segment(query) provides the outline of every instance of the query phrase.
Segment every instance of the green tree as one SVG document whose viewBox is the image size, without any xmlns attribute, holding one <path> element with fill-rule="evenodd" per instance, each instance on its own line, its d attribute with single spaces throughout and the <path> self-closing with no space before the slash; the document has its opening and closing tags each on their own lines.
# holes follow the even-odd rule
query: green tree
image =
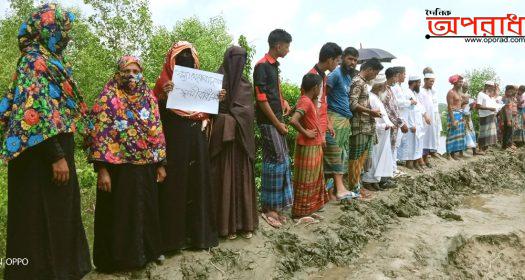
<svg viewBox="0 0 525 280">
<path fill-rule="evenodd" d="M 0 20 L 0 95 L 3 95 L 6 90 L 10 87 L 11 83 L 11 79 L 20 53 L 18 49 L 17 34 L 19 23 L 20 22 L 15 16 L 11 16 Z"/>
<path fill-rule="evenodd" d="M 281 90 L 283 97 L 289 104 L 291 108 L 294 108 L 300 96 L 300 87 L 288 81 L 284 81 L 281 85 Z M 294 159 L 295 140 L 298 132 L 290 126 L 288 131 L 287 138 L 286 136 L 289 146 L 289 154 L 291 159 Z M 288 123 L 290 115 L 286 117 L 286 123 Z"/>
<path fill-rule="evenodd" d="M 145 51 L 143 55 L 144 75 L 146 79 L 151 86 L 155 83 L 158 76 L 162 69 L 162 68 L 166 54 L 173 43 L 174 43 L 175 39 L 173 32 L 171 32 L 164 27 L 156 27 L 150 39 L 149 44 L 149 48 Z"/>
<path fill-rule="evenodd" d="M 490 67 L 487 67 L 479 69 L 473 69 L 468 71 L 463 75 L 468 82 L 470 95 L 474 98 L 476 98 L 479 92 L 483 90 L 485 81 L 492 80 L 499 83 L 500 79 L 494 69 Z"/>
<path fill-rule="evenodd" d="M 72 41 L 69 43 L 66 54 L 72 63 L 73 71 L 73 77 L 77 83 L 81 91 L 83 96 L 88 104 L 92 104 L 94 100 L 98 95 L 106 83 L 112 76 L 116 69 L 116 60 L 113 53 L 104 46 L 98 36 L 92 32 L 89 26 L 90 24 L 84 17 L 77 12 L 77 20 L 74 24 L 71 33 Z"/>
<path fill-rule="evenodd" d="M 34 8 L 34 1 L 32 0 L 9 0 L 10 4 L 11 5 L 9 5 L 13 13 L 13 16 L 17 18 L 17 19 L 21 21 L 26 20 Z"/>
<path fill-rule="evenodd" d="M 223 61 L 224 53 L 227 48 L 232 44 L 232 37 L 228 34 L 226 24 L 223 18 L 219 16 L 210 18 L 207 23 L 201 22 L 198 18 L 194 17 L 188 18 L 178 22 L 175 27 L 173 37 L 174 41 L 187 41 L 193 44 L 197 50 L 202 70 L 210 71 L 214 72 L 218 70 Z"/>
<path fill-rule="evenodd" d="M 147 0 L 84 0 L 84 3 L 92 6 L 95 12 L 88 19 L 96 35 L 100 38 L 103 45 L 110 50 L 112 56 L 115 61 L 125 54 L 141 55 L 148 47 L 149 39 L 152 34 L 153 24 Z"/>
<path fill-rule="evenodd" d="M 246 50 L 247 54 L 246 64 L 244 69 L 243 70 L 243 76 L 250 81 L 252 80 L 252 64 L 253 58 L 255 54 L 255 46 L 249 43 L 244 35 L 241 35 L 238 40 L 238 44 Z"/>
<path fill-rule="evenodd" d="M 0 95 L 3 95 L 6 90 L 11 86 L 11 78 L 20 54 L 18 47 L 18 42 L 17 38 L 18 30 L 22 22 L 27 19 L 33 9 L 33 0 L 10 0 L 10 11 L 0 19 Z"/>
</svg>

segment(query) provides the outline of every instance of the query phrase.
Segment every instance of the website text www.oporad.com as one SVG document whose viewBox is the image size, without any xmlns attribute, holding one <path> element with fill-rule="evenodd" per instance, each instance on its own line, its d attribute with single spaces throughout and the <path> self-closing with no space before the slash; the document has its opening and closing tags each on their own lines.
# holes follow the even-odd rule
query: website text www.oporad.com
<svg viewBox="0 0 525 280">
<path fill-rule="evenodd" d="M 470 37 L 464 38 L 465 43 L 488 43 L 486 44 L 495 43 L 525 43 L 525 37 L 523 36 L 519 36 L 513 37 L 510 36 L 506 37 Z"/>
</svg>

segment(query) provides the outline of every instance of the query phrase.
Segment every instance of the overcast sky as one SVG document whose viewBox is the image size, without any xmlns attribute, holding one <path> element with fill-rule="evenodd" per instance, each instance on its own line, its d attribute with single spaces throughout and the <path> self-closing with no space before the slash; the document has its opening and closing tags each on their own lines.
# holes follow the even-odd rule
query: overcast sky
<svg viewBox="0 0 525 280">
<path fill-rule="evenodd" d="M 276 28 L 283 28 L 292 34 L 293 40 L 289 55 L 280 61 L 283 78 L 297 84 L 305 73 L 316 63 L 320 47 L 325 43 L 330 41 L 338 43 L 342 48 L 348 47 L 381 48 L 393 53 L 397 58 L 385 66 L 402 65 L 407 67 L 407 74 L 422 74 L 422 69 L 426 66 L 431 66 L 436 74 L 436 88 L 443 100 L 449 85 L 447 81 L 450 75 L 481 67 L 490 66 L 494 68 L 504 84 L 525 84 L 525 43 L 503 44 L 465 43 L 463 39 L 425 39 L 424 35 L 428 33 L 425 10 L 438 8 L 451 10 L 453 16 L 473 17 L 490 16 L 502 17 L 510 13 L 525 17 L 525 5 L 519 0 L 501 2 L 489 0 L 445 1 L 347 1 L 339 0 L 325 1 L 273 0 L 259 1 L 237 0 L 150 0 L 150 6 L 154 24 L 172 27 L 178 20 L 195 15 L 206 22 L 212 16 L 222 15 L 226 21 L 230 33 L 236 38 L 241 34 L 245 34 L 256 47 L 256 54 L 254 60 L 258 60 L 267 50 L 267 37 L 269 32 Z M 78 6 L 85 11 L 90 12 L 79 0 L 69 1 L 61 1 L 64 6 Z M 7 10 L 7 1 L 3 0 L 0 4 L 1 11 Z"/>
</svg>

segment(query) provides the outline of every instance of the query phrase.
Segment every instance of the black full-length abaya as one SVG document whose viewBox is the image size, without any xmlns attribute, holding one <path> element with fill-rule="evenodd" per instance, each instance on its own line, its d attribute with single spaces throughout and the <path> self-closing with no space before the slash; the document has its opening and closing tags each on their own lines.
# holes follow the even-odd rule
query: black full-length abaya
<svg viewBox="0 0 525 280">
<path fill-rule="evenodd" d="M 113 164 L 103 163 L 111 178 L 111 193 L 97 189 L 97 199 L 94 230 L 95 234 L 93 256 L 94 263 L 97 270 L 108 272 L 119 270 L 128 270 L 140 268 L 159 257 L 161 249 L 160 228 L 158 214 L 158 198 L 156 178 L 156 164 L 137 165 L 131 164 Z M 96 163 L 100 167 L 101 163 Z"/>
<path fill-rule="evenodd" d="M 166 165 L 167 178 L 164 183 L 159 185 L 159 209 L 162 232 L 163 246 L 165 251 L 172 251 L 186 248 L 203 249 L 218 246 L 218 237 L 216 221 L 216 190 L 212 187 L 208 138 L 203 129 L 203 114 L 196 112 L 175 111 L 166 108 L 166 99 L 159 98 L 159 107 L 163 130 L 166 140 L 167 167 Z M 198 68 L 198 59 L 196 51 L 189 42 L 176 42 L 167 54 L 164 66 L 153 92 L 158 96 L 162 94 L 164 85 L 171 79 L 175 65 Z"/>
<path fill-rule="evenodd" d="M 216 195 L 211 186 L 210 167 L 210 160 L 208 150 L 208 141 L 205 134 L 201 129 L 201 122 L 187 119 L 165 109 L 165 104 L 161 108 L 161 116 L 166 139 L 167 155 L 167 178 L 159 187 L 159 201 L 163 243 L 166 251 L 170 251 L 187 248 L 210 248 L 218 245 L 215 210 L 216 204 Z"/>
<path fill-rule="evenodd" d="M 74 138 L 72 134 L 60 134 L 22 152 L 17 158 L 10 161 L 8 165 L 8 214 L 7 237 L 7 258 L 28 258 L 28 265 L 5 266 L 5 279 L 18 279 L 22 280 L 41 279 L 80 279 L 91 270 L 91 264 L 88 245 L 81 218 L 79 185 L 76 173 L 74 157 Z M 70 179 L 66 185 L 58 185 L 52 182 L 52 163 L 63 157 L 67 160 Z"/>
<path fill-rule="evenodd" d="M 6 251 L 6 260 L 15 258 L 28 259 L 26 264 L 10 265 L 5 261 L 5 279 L 80 279 L 91 270 L 91 264 L 88 245 L 81 218 L 79 185 L 76 172 L 74 157 L 74 131 L 84 132 L 87 125 L 85 121 L 86 106 L 72 76 L 72 68 L 64 55 L 75 16 L 53 2 L 39 6 L 22 24 L 18 32 L 18 45 L 20 53 L 10 89 L 0 100 L 0 158 L 8 162 L 8 211 Z M 69 180 L 63 184 L 59 185 L 53 182 L 53 164 L 62 159 L 66 160 L 69 171 Z"/>
<path fill-rule="evenodd" d="M 93 107 L 91 118 L 93 125 L 89 139 L 89 156 L 100 176 L 102 172 L 107 171 L 111 183 L 110 190 L 98 187 L 97 195 L 94 230 L 94 244 L 93 259 L 97 270 L 107 272 L 138 269 L 159 258 L 162 249 L 158 205 L 158 174 L 165 159 L 165 140 L 163 135 L 157 103 L 144 78 L 123 73 L 130 66 L 136 66 L 142 70 L 142 64 L 137 57 L 126 55 L 118 61 L 118 70 L 104 87 Z M 108 118 L 100 118 L 104 113 Z"/>
</svg>

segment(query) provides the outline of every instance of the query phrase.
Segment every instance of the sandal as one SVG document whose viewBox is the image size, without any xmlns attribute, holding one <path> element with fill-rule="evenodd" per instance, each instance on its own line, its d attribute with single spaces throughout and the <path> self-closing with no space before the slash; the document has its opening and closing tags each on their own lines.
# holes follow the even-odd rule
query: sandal
<svg viewBox="0 0 525 280">
<path fill-rule="evenodd" d="M 295 226 L 297 226 L 303 223 L 304 223 L 306 227 L 307 225 L 312 224 L 319 223 L 319 221 L 310 216 L 304 216 L 306 217 L 302 217 L 296 220 Z"/>
<path fill-rule="evenodd" d="M 348 191 L 347 193 L 341 196 L 337 195 L 336 196 L 337 201 L 345 200 L 347 199 L 351 199 L 352 197 L 352 192 Z"/>
<path fill-rule="evenodd" d="M 231 240 L 235 240 L 237 237 L 237 235 L 235 234 L 230 234 L 229 236 L 228 234 L 228 239 Z"/>
<path fill-rule="evenodd" d="M 324 217 L 316 213 L 314 213 L 310 215 L 312 218 L 319 220 L 324 220 Z"/>
<path fill-rule="evenodd" d="M 265 221 L 267 223 L 274 228 L 278 229 L 279 228 L 283 225 L 282 224 L 279 220 L 274 218 L 275 217 L 268 216 L 264 213 L 261 213 L 261 216 Z"/>
<path fill-rule="evenodd" d="M 166 259 L 164 255 L 160 255 L 156 260 L 155 262 L 159 265 L 165 264 L 164 263 Z"/>
<path fill-rule="evenodd" d="M 246 233 L 242 233 L 242 237 L 246 239 L 251 239 L 253 237 L 253 233 L 251 232 L 244 232 Z"/>
</svg>

